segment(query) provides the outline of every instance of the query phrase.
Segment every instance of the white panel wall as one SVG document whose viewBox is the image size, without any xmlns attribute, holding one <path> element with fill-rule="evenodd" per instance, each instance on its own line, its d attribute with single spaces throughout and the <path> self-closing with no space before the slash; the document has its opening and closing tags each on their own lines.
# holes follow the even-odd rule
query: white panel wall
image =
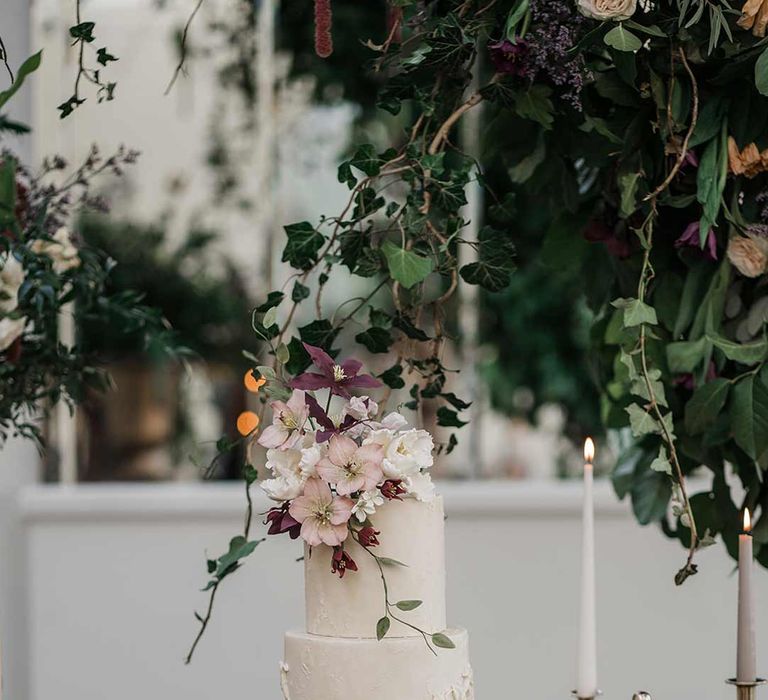
<svg viewBox="0 0 768 700">
<path fill-rule="evenodd" d="M 29 655 L 32 700 L 209 700 L 220 697 L 278 700 L 277 670 L 283 629 L 302 624 L 302 574 L 297 545 L 283 538 L 271 539 L 220 592 L 218 612 L 191 668 L 182 666 L 182 656 L 196 629 L 191 610 L 203 607 L 204 551 L 217 555 L 240 526 L 242 493 L 232 486 L 167 486 L 87 486 L 68 492 L 37 487 L 26 492 L 22 504 L 29 555 L 28 590 L 31 643 Z M 573 484 L 497 484 L 489 483 L 444 484 L 447 510 L 450 622 L 470 627 L 479 700 L 566 699 L 573 682 L 579 548 L 579 489 Z M 630 698 L 633 691 L 646 686 L 657 700 L 715 700 L 733 695 L 722 681 L 734 671 L 736 581 L 730 563 L 717 547 L 700 557 L 701 573 L 679 590 L 671 580 L 682 559 L 682 550 L 652 529 L 640 529 L 603 483 L 598 491 L 599 672 L 607 698 Z M 759 630 L 768 630 L 768 577 L 761 571 L 758 578 Z M 768 634 L 762 634 L 759 669 L 768 673 Z"/>
</svg>

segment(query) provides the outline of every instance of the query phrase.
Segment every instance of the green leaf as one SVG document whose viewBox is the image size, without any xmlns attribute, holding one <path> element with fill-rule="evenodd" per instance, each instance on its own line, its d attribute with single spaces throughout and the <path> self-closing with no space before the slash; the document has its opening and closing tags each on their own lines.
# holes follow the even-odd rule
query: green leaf
<svg viewBox="0 0 768 700">
<path fill-rule="evenodd" d="M 671 493 L 671 486 L 670 479 L 663 473 L 649 469 L 642 472 L 634 482 L 631 493 L 632 502 L 634 514 L 641 525 L 645 525 L 660 520 L 665 517 Z"/>
<path fill-rule="evenodd" d="M 636 210 L 636 198 L 640 176 L 640 172 L 632 172 L 619 175 L 618 179 L 618 183 L 621 194 L 620 211 L 620 215 L 623 219 L 628 217 Z"/>
<path fill-rule="evenodd" d="M 377 557 L 377 561 L 384 566 L 397 566 L 404 567 L 408 568 L 408 565 L 401 562 L 395 559 L 387 557 Z"/>
<path fill-rule="evenodd" d="M 755 85 L 759 93 L 765 96 L 768 96 L 768 49 L 765 49 L 760 55 L 755 65 Z"/>
<path fill-rule="evenodd" d="M 288 346 L 283 342 L 276 348 L 275 352 L 275 356 L 277 360 L 280 364 L 286 364 L 290 359 L 290 352 Z"/>
<path fill-rule="evenodd" d="M 715 422 L 726 402 L 731 384 L 727 379 L 717 378 L 697 388 L 685 407 L 685 426 L 687 431 L 692 434 L 700 434 L 712 426 Z"/>
<path fill-rule="evenodd" d="M 317 256 L 325 241 L 325 237 L 308 222 L 301 222 L 284 227 L 288 240 L 284 249 L 282 257 L 282 262 L 288 262 L 292 267 L 303 270 L 310 269 L 317 261 Z"/>
<path fill-rule="evenodd" d="M 0 109 L 2 109 L 5 105 L 21 87 L 28 76 L 39 68 L 42 57 L 42 50 L 26 59 L 17 71 L 16 78 L 12 86 L 8 89 L 0 93 Z"/>
<path fill-rule="evenodd" d="M 659 422 L 648 412 L 636 404 L 630 404 L 625 410 L 629 416 L 631 429 L 634 436 L 639 437 L 649 434 L 659 433 L 660 429 Z"/>
<path fill-rule="evenodd" d="M 401 377 L 403 370 L 402 366 L 399 364 L 395 364 L 384 372 L 378 376 L 387 386 L 393 389 L 400 389 L 405 387 L 405 382 Z"/>
<path fill-rule="evenodd" d="M 510 277 L 515 268 L 514 258 L 515 248 L 508 233 L 503 232 L 489 227 L 484 227 L 478 235 L 478 261 L 463 266 L 460 270 L 461 277 L 469 284 L 477 284 L 489 291 L 494 292 L 500 291 L 509 285 Z"/>
<path fill-rule="evenodd" d="M 291 298 L 294 303 L 299 303 L 310 296 L 310 289 L 306 286 L 301 283 L 297 280 L 294 284 L 291 294 Z"/>
<path fill-rule="evenodd" d="M 403 313 L 398 313 L 394 318 L 392 322 L 392 326 L 403 332 L 408 338 L 422 342 L 430 340 L 430 337 L 421 329 L 415 326 L 411 319 Z"/>
<path fill-rule="evenodd" d="M 753 459 L 765 466 L 768 455 L 768 387 L 755 376 L 751 375 L 741 380 L 734 386 L 731 405 L 731 422 L 736 443 Z"/>
<path fill-rule="evenodd" d="M 376 632 L 377 640 L 381 641 L 385 637 L 389 630 L 391 625 L 391 621 L 390 618 L 385 616 L 378 620 L 376 627 Z"/>
<path fill-rule="evenodd" d="M 249 464 L 245 464 L 244 471 L 243 475 L 247 485 L 249 486 L 256 482 L 258 478 L 258 472 L 256 468 Z"/>
<path fill-rule="evenodd" d="M 381 353 L 387 353 L 393 341 L 390 332 L 386 329 L 379 327 L 372 327 L 354 336 L 355 340 L 367 348 L 369 352 L 374 354 Z"/>
<path fill-rule="evenodd" d="M 635 34 L 624 28 L 623 24 L 619 23 L 605 35 L 604 40 L 605 44 L 619 51 L 630 52 L 638 51 L 642 46 L 642 42 Z"/>
<path fill-rule="evenodd" d="M 397 608 L 403 611 L 411 611 L 421 606 L 423 601 L 419 600 L 403 600 L 396 603 Z"/>
<path fill-rule="evenodd" d="M 274 307 L 278 306 L 283 300 L 285 295 L 282 292 L 274 291 L 269 293 L 265 302 L 256 307 L 255 311 L 261 313 L 265 313 Z"/>
<path fill-rule="evenodd" d="M 358 147 L 350 162 L 352 166 L 360 170 L 368 176 L 375 176 L 379 174 L 383 161 L 377 154 L 374 146 L 370 144 L 364 144 Z"/>
<path fill-rule="evenodd" d="M 718 336 L 708 336 L 709 340 L 729 359 L 747 365 L 755 365 L 764 361 L 768 355 L 768 341 L 765 339 L 748 343 L 740 343 Z"/>
<path fill-rule="evenodd" d="M 612 306 L 618 309 L 622 309 L 624 326 L 628 328 L 639 326 L 643 324 L 657 325 L 658 321 L 656 311 L 649 305 L 637 299 L 629 298 L 620 298 L 612 302 Z"/>
<path fill-rule="evenodd" d="M 245 537 L 241 536 L 235 536 L 230 542 L 229 551 L 218 559 L 218 564 L 216 572 L 216 576 L 220 579 L 232 572 L 239 565 L 239 561 L 252 553 L 255 549 L 263 540 L 247 541 Z"/>
<path fill-rule="evenodd" d="M 538 122 L 547 130 L 551 129 L 554 122 L 554 106 L 550 97 L 552 93 L 550 88 L 541 84 L 535 84 L 525 91 L 515 93 L 514 97 L 516 113 L 520 116 Z"/>
<path fill-rule="evenodd" d="M 666 39 L 668 35 L 656 25 L 650 25 L 646 26 L 632 20 L 626 20 L 623 25 L 640 32 L 653 36 Z"/>
<path fill-rule="evenodd" d="M 694 371 L 704 359 L 707 353 L 708 343 L 706 338 L 701 338 L 695 341 L 682 341 L 668 344 L 666 350 L 668 363 L 670 371 L 677 373 L 690 373 Z"/>
<path fill-rule="evenodd" d="M 114 62 L 119 59 L 113 55 L 109 53 L 106 47 L 103 47 L 97 50 L 97 60 L 101 65 L 106 66 L 110 62 Z"/>
<path fill-rule="evenodd" d="M 650 468 L 655 472 L 666 474 L 670 476 L 672 475 L 672 467 L 663 447 L 660 447 L 659 454 L 651 463 Z"/>
<path fill-rule="evenodd" d="M 262 325 L 268 329 L 276 324 L 277 312 L 277 307 L 271 307 L 265 314 L 262 321 Z"/>
<path fill-rule="evenodd" d="M 451 639 L 443 633 L 436 633 L 431 636 L 431 640 L 433 644 L 437 647 L 447 649 L 454 649 L 455 645 Z"/>
<path fill-rule="evenodd" d="M 91 21 L 86 21 L 69 28 L 69 33 L 71 37 L 79 41 L 84 41 L 89 43 L 94 41 L 93 31 L 95 27 L 95 23 Z"/>
<path fill-rule="evenodd" d="M 385 241 L 380 248 L 386 259 L 391 277 L 401 284 L 404 288 L 408 289 L 421 282 L 433 271 L 434 265 L 432 259 L 422 257 L 411 251 L 402 248 L 390 241 Z"/>
<path fill-rule="evenodd" d="M 467 424 L 467 422 L 459 420 L 457 412 L 445 406 L 441 406 L 437 412 L 437 424 L 444 427 L 455 427 L 460 428 Z"/>
</svg>

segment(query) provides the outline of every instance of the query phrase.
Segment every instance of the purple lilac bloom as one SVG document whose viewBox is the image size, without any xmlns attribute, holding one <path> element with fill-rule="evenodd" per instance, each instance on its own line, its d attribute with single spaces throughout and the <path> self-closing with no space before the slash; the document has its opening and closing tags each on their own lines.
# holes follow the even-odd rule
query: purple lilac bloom
<svg viewBox="0 0 768 700">
<path fill-rule="evenodd" d="M 696 248 L 701 251 L 700 234 L 700 224 L 698 220 L 688 225 L 680 237 L 675 241 L 675 248 L 688 247 Z M 710 260 L 718 260 L 717 251 L 717 244 L 714 230 L 710 228 L 707 235 L 705 248 L 703 252 Z"/>
</svg>

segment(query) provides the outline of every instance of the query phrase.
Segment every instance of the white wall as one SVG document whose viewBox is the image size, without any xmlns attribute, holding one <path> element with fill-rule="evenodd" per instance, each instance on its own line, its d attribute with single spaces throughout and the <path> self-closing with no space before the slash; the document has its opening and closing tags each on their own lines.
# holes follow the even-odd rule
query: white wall
<svg viewBox="0 0 768 700">
<path fill-rule="evenodd" d="M 277 672 L 283 629 L 302 625 L 302 568 L 294 561 L 300 549 L 283 537 L 269 540 L 220 592 L 217 614 L 192 666 L 184 667 L 181 659 L 197 627 L 191 611 L 203 607 L 204 553 L 218 554 L 241 524 L 242 492 L 231 485 L 89 486 L 67 492 L 39 486 L 25 492 L 22 505 L 28 550 L 31 700 L 155 700 L 210 700 L 215 697 L 279 699 Z M 574 677 L 578 582 L 580 493 L 576 484 L 485 483 L 446 483 L 450 622 L 470 628 L 479 700 L 518 698 L 567 699 Z M 684 555 L 654 529 L 640 529 L 604 484 L 599 484 L 597 521 L 600 683 L 609 698 L 628 698 L 641 687 L 653 691 L 655 699 L 691 700 L 729 698 L 733 691 L 722 683 L 734 671 L 736 582 L 730 563 L 718 547 L 700 556 L 701 573 L 679 590 L 671 580 Z M 758 575 L 759 630 L 768 629 L 767 575 Z M 768 638 L 763 637 L 758 669 L 768 671 Z"/>
</svg>

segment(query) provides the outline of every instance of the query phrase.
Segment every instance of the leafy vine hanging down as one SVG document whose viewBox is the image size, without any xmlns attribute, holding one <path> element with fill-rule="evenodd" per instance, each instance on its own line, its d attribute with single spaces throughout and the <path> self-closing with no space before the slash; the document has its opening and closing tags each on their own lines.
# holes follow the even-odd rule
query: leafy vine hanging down
<svg viewBox="0 0 768 700">
<path fill-rule="evenodd" d="M 347 205 L 337 217 L 288 225 L 282 259 L 296 271 L 253 312 L 256 337 L 266 342 L 271 361 L 253 356 L 254 370 L 266 383 L 266 395 L 282 399 L 278 378 L 303 373 L 309 362 L 304 342 L 333 353 L 344 332 L 373 355 L 395 352 L 397 361 L 378 376 L 391 392 L 408 390 L 410 408 L 437 399 L 439 425 L 460 428 L 465 402 L 447 390 L 443 351 L 452 327 L 450 300 L 459 284 L 480 284 L 488 295 L 506 287 L 514 267 L 515 211 L 522 205 L 540 221 L 542 253 L 553 273 L 580 277 L 592 318 L 593 369 L 603 394 L 602 413 L 606 427 L 633 435 L 612 476 L 617 494 L 630 497 L 639 523 L 658 522 L 666 535 L 680 539 L 689 552 L 674 581 L 680 584 L 697 571 L 696 552 L 719 538 L 734 557 L 743 506 L 761 512 L 755 530 L 758 562 L 768 566 L 768 487 L 763 473 L 768 466 L 768 132 L 768 53 L 760 3 L 747 2 L 741 14 L 722 1 L 579 0 L 577 8 L 562 0 L 445 0 L 441 2 L 396 1 L 383 40 L 360 36 L 372 53 L 372 68 L 386 78 L 377 106 L 402 120 L 402 135 L 390 149 L 360 143 L 339 167 L 339 180 L 351 190 Z M 369 293 L 339 309 L 326 309 L 322 292 L 339 267 L 369 281 Z M 456 134 L 461 117 L 483 103 L 488 139 L 478 163 L 464 152 Z M 467 239 L 463 211 L 466 185 L 475 177 L 487 188 L 487 221 L 476 240 Z M 712 476 L 711 488 L 692 495 L 685 479 L 702 468 Z M 329 17 L 320 17 L 318 53 L 328 53 L 333 30 Z M 315 319 L 294 329 L 297 307 L 311 304 Z M 459 267 L 458 247 L 475 247 L 478 261 Z M 735 503 L 730 489 L 735 477 L 747 494 Z"/>
</svg>

